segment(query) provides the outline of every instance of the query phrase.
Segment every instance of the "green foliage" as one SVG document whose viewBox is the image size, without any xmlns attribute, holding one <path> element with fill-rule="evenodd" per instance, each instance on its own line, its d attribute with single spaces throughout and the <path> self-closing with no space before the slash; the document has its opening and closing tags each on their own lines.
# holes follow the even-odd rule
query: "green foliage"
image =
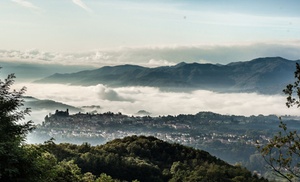
<svg viewBox="0 0 300 182">
<path fill-rule="evenodd" d="M 280 123 L 279 127 L 282 130 L 277 134 L 265 145 L 259 147 L 260 152 L 268 165 L 275 173 L 277 175 L 289 181 L 294 181 L 292 180 L 300 181 L 300 169 L 299 171 L 300 163 L 299 159 L 300 155 L 300 138 L 296 131 L 289 131 L 286 124 L 281 121 L 280 117 Z M 291 107 L 295 105 L 300 108 L 300 65 L 296 62 L 296 70 L 294 74 L 296 81 L 292 84 L 288 84 L 283 91 L 287 96 L 287 100 L 286 105 L 287 107 Z"/>
<path fill-rule="evenodd" d="M 270 140 L 269 143 L 259 148 L 262 155 L 266 162 L 276 174 L 284 178 L 289 181 L 292 181 L 292 179 L 300 179 L 300 171 L 299 169 L 300 163 L 299 159 L 300 155 L 300 138 L 296 131 L 288 131 L 286 125 L 281 121 L 279 126 L 284 131 L 281 131 Z"/>
<path fill-rule="evenodd" d="M 250 172 L 244 168 L 242 168 L 237 166 L 233 166 L 227 167 L 229 166 L 224 166 L 213 163 L 204 163 L 200 166 L 197 166 L 193 168 L 187 165 L 185 165 L 179 162 L 175 162 L 177 163 L 174 163 L 171 169 L 172 177 L 169 182 L 182 181 L 191 181 L 195 182 L 208 181 L 220 181 L 224 182 L 229 181 L 227 182 L 238 181 L 248 182 L 253 181 L 268 181 L 263 179 L 258 179 L 257 177 L 253 176 L 252 176 Z"/>
<path fill-rule="evenodd" d="M 10 89 L 14 82 L 15 76 L 11 73 L 4 81 L 0 79 L 0 162 L 0 181 L 12 182 L 17 181 L 35 182 L 74 181 L 83 181 L 84 177 L 87 179 L 87 175 L 83 176 L 79 167 L 71 160 L 67 161 L 65 160 L 58 160 L 55 153 L 51 153 L 46 150 L 47 147 L 54 148 L 55 144 L 52 140 L 46 142 L 44 146 L 34 145 L 26 145 L 24 142 L 27 134 L 35 128 L 32 121 L 21 123 L 29 113 L 30 109 L 21 110 L 21 107 L 24 106 L 24 101 L 22 98 L 26 90 L 25 86 L 18 91 Z M 79 150 L 84 151 L 88 149 L 88 145 L 84 144 Z M 67 153 L 62 157 L 72 157 L 71 153 Z"/>
<path fill-rule="evenodd" d="M 11 73 L 4 81 L 0 79 L 0 162 L 0 181 L 11 181 L 20 180 L 28 177 L 31 175 L 28 170 L 34 164 L 27 157 L 30 151 L 26 151 L 21 145 L 25 138 L 27 133 L 34 129 L 33 123 L 30 121 L 24 123 L 20 123 L 21 120 L 23 120 L 30 110 L 28 109 L 20 110 L 20 108 L 23 104 L 22 96 L 27 88 L 24 87 L 18 91 L 15 90 L 11 91 L 11 86 L 13 85 L 15 76 Z"/>
<path fill-rule="evenodd" d="M 96 180 L 96 176 L 89 172 L 88 172 L 84 174 L 82 178 L 82 182 L 94 182 Z"/>
<path fill-rule="evenodd" d="M 47 149 L 51 154 L 52 150 L 56 155 L 61 156 L 57 151 L 68 155 L 64 156 L 73 160 L 75 165 L 76 163 L 83 173 L 91 172 L 93 175 L 98 176 L 97 181 L 101 180 L 114 181 L 118 179 L 122 181 L 139 181 L 148 182 L 153 181 L 157 182 L 162 181 L 207 181 L 211 180 L 216 181 L 232 181 L 235 177 L 235 181 L 241 178 L 244 181 L 264 181 L 264 179 L 259 179 L 252 176 L 250 172 L 245 169 L 238 166 L 232 166 L 219 159 L 212 156 L 207 152 L 176 144 L 171 144 L 153 137 L 137 136 L 133 136 L 122 139 L 116 139 L 104 145 L 86 147 L 86 144 L 78 145 L 64 144 L 53 145 Z M 84 150 L 81 148 L 87 148 Z"/>
<path fill-rule="evenodd" d="M 55 181 L 60 182 L 69 182 L 80 181 L 81 179 L 81 171 L 79 167 L 76 164 L 75 165 L 73 160 L 69 161 L 64 160 L 60 162 L 56 165 L 54 169 L 55 175 L 56 176 L 52 179 Z"/>
<path fill-rule="evenodd" d="M 24 119 L 25 115 L 29 114 L 30 110 L 28 109 L 23 110 L 19 110 L 23 104 L 22 95 L 25 93 L 26 89 L 25 87 L 18 91 L 15 90 L 11 91 L 10 88 L 14 82 L 15 76 L 12 74 L 7 77 L 4 81 L 0 80 L 0 117 L 1 121 L 0 126 L 0 142 L 10 143 L 15 144 L 24 141 L 26 134 L 34 128 L 32 122 L 30 121 L 23 124 L 17 123 Z"/>
<path fill-rule="evenodd" d="M 287 99 L 286 106 L 289 107 L 296 105 L 298 107 L 300 107 L 300 85 L 299 87 L 300 81 L 300 67 L 299 63 L 296 63 L 296 71 L 294 72 L 294 76 L 296 80 L 293 84 L 288 84 L 284 90 L 282 91 L 287 95 Z"/>
<path fill-rule="evenodd" d="M 115 180 L 110 176 L 104 173 L 100 174 L 100 176 L 101 177 L 97 178 L 96 182 L 115 182 Z"/>
</svg>

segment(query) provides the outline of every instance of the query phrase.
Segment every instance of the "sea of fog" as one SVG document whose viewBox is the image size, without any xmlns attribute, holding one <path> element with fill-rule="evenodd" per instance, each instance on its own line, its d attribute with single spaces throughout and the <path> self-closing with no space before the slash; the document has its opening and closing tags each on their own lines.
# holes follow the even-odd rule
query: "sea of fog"
<svg viewBox="0 0 300 182">
<path fill-rule="evenodd" d="M 94 86 L 77 86 L 61 84 L 47 84 L 25 83 L 18 83 L 13 86 L 16 90 L 23 86 L 27 87 L 26 95 L 41 99 L 48 99 L 78 107 L 93 105 L 98 105 L 102 107 L 96 110 L 100 113 L 109 111 L 114 112 L 119 112 L 130 115 L 134 115 L 140 110 L 144 110 L 152 114 L 150 116 L 167 115 L 190 114 L 195 114 L 201 111 L 210 111 L 222 114 L 237 115 L 243 115 L 247 116 L 263 114 L 264 115 L 274 114 L 279 115 L 299 115 L 299 109 L 295 108 L 287 108 L 285 105 L 285 96 L 279 95 L 263 95 L 255 93 L 218 93 L 210 91 L 200 90 L 189 92 L 171 92 L 163 91 L 158 88 L 150 87 L 126 87 L 112 88 L 101 84 Z M 41 123 L 46 115 L 55 111 L 47 110 L 33 110 L 31 113 L 31 119 L 36 123 Z"/>
</svg>

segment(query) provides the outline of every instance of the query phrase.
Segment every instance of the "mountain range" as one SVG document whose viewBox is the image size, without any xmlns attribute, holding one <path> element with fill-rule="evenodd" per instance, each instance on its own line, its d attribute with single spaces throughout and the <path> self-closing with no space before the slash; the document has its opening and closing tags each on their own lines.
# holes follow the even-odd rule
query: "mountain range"
<svg viewBox="0 0 300 182">
<path fill-rule="evenodd" d="M 267 57 L 265 58 L 258 58 L 250 61 L 242 62 L 234 62 L 226 65 L 214 64 L 187 63 L 183 62 L 173 66 L 167 66 L 152 68 L 143 67 L 135 65 L 106 66 L 98 69 L 86 70 L 74 73 L 67 73 L 63 74 L 57 73 L 45 78 L 35 81 L 41 83 L 69 83 L 73 85 L 82 85 L 86 86 L 91 85 L 103 84 L 114 87 L 125 86 L 149 86 L 158 87 L 164 89 L 171 88 L 178 89 L 202 89 L 220 92 L 255 92 L 265 94 L 277 94 L 282 93 L 282 91 L 288 83 L 292 83 L 294 79 L 294 74 L 296 62 L 300 62 L 300 60 L 293 61 L 278 57 Z"/>
</svg>

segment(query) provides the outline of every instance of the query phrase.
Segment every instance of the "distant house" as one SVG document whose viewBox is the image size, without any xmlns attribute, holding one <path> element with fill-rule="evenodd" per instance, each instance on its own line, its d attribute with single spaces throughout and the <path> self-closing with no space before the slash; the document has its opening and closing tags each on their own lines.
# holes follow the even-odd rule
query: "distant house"
<svg viewBox="0 0 300 182">
<path fill-rule="evenodd" d="M 54 115 L 56 116 L 65 117 L 69 116 L 69 110 L 67 109 L 66 111 L 62 111 L 56 110 Z"/>
</svg>

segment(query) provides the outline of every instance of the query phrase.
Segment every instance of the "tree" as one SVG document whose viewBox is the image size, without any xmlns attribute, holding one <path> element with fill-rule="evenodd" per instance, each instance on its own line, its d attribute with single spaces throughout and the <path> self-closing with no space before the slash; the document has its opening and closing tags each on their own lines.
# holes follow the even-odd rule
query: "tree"
<svg viewBox="0 0 300 182">
<path fill-rule="evenodd" d="M 101 175 L 96 179 L 96 182 L 115 182 L 115 180 L 110 176 L 104 173 L 99 174 Z"/>
<path fill-rule="evenodd" d="M 300 66 L 297 62 L 296 64 L 296 71 L 294 72 L 294 76 L 296 80 L 293 84 L 288 84 L 284 90 L 283 91 L 287 96 L 287 100 L 286 105 L 288 108 L 293 106 L 296 105 L 298 107 L 300 107 L 300 85 L 299 87 L 300 81 Z"/>
<path fill-rule="evenodd" d="M 86 174 L 85 172 L 82 178 L 82 182 L 94 182 L 96 178 L 97 177 L 90 172 L 87 172 Z"/>
<path fill-rule="evenodd" d="M 283 130 L 277 134 L 265 145 L 259 147 L 260 152 L 268 165 L 277 175 L 289 181 L 294 181 L 292 180 L 300 181 L 300 137 L 296 131 L 289 131 L 286 124 L 282 122 L 280 117 L 280 123 L 279 127 Z M 288 108 L 294 106 L 300 107 L 300 65 L 296 62 L 296 70 L 294 74 L 296 81 L 292 84 L 288 84 L 283 91 L 287 96 L 287 100 L 286 105 Z"/>
<path fill-rule="evenodd" d="M 58 182 L 77 182 L 81 181 L 82 176 L 81 175 L 81 169 L 75 164 L 73 160 L 68 161 L 64 160 L 60 162 L 53 168 L 55 168 L 54 173 L 55 174 L 52 180 Z"/>
<path fill-rule="evenodd" d="M 15 77 L 14 74 L 9 74 L 6 79 L 2 80 L 0 78 L 0 162 L 0 181 L 15 181 L 23 179 L 28 175 L 26 168 L 26 158 L 24 158 L 24 153 L 22 145 L 28 132 L 34 129 L 33 121 L 29 121 L 24 123 L 20 123 L 20 121 L 24 120 L 26 115 L 28 115 L 30 111 L 29 109 L 21 110 L 24 100 L 23 102 L 22 96 L 25 92 L 26 88 L 24 87 L 18 91 L 10 89 L 14 82 Z"/>
</svg>

